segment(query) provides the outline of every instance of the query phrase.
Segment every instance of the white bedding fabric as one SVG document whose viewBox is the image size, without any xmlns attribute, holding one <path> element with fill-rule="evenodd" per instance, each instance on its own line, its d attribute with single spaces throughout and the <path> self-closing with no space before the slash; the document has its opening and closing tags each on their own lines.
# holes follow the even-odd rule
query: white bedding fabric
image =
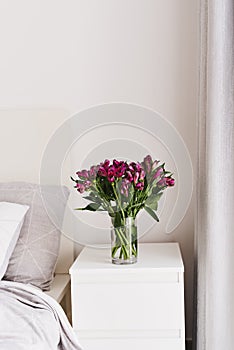
<svg viewBox="0 0 234 350">
<path fill-rule="evenodd" d="M 47 295 L 37 288 L 33 286 L 15 282 L 7 281 L 0 281 L 0 349 L 5 350 L 82 350 L 62 308 L 54 299 Z"/>
</svg>

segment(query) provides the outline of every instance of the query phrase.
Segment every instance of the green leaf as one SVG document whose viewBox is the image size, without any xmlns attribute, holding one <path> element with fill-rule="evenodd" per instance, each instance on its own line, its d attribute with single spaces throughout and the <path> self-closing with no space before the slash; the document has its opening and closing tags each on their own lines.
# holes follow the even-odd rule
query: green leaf
<svg viewBox="0 0 234 350">
<path fill-rule="evenodd" d="M 162 192 L 157 194 L 152 193 L 146 200 L 145 202 L 147 206 L 151 208 L 151 209 L 156 211 L 158 208 L 158 202 L 160 199 L 163 193 Z"/>
<path fill-rule="evenodd" d="M 99 175 L 96 179 L 97 187 L 99 194 L 100 197 L 106 199 L 104 200 L 110 201 L 114 199 L 114 195 L 111 183 L 104 177 L 99 177 Z"/>
<path fill-rule="evenodd" d="M 159 221 L 159 219 L 155 212 L 149 207 L 145 206 L 144 207 L 144 208 L 148 214 L 152 216 L 158 223 Z"/>
<path fill-rule="evenodd" d="M 97 203 L 90 203 L 90 204 L 83 208 L 77 208 L 74 210 L 83 210 L 81 211 L 85 210 L 92 211 L 96 211 L 100 208 L 101 204 Z"/>
<path fill-rule="evenodd" d="M 152 210 L 156 211 L 158 208 L 158 203 L 159 202 L 155 201 L 151 203 L 150 203 L 146 201 L 147 206 L 151 208 Z"/>
<path fill-rule="evenodd" d="M 90 195 L 83 197 L 84 199 L 89 200 L 96 203 L 101 204 L 102 202 L 102 201 L 99 197 Z"/>
</svg>

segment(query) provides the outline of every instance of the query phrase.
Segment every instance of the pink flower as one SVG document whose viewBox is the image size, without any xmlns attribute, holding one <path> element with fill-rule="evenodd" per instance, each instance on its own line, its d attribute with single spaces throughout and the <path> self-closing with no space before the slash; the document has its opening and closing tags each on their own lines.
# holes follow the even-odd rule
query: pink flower
<svg viewBox="0 0 234 350">
<path fill-rule="evenodd" d="M 118 161 L 115 159 L 114 158 L 113 163 L 114 167 L 118 168 L 121 163 L 124 163 L 122 161 Z"/>
<path fill-rule="evenodd" d="M 96 177 L 100 166 L 92 166 L 89 171 L 89 178 L 91 179 L 95 179 Z"/>
<path fill-rule="evenodd" d="M 153 164 L 152 159 L 150 155 L 148 155 L 144 158 L 143 163 L 143 165 L 146 172 L 148 175 L 151 171 L 152 165 L 152 162 Z"/>
<path fill-rule="evenodd" d="M 142 169 L 141 169 L 139 177 L 139 181 L 143 181 L 145 177 L 145 171 Z"/>
<path fill-rule="evenodd" d="M 127 167 L 125 162 L 124 161 L 120 161 L 114 160 L 113 163 L 113 165 L 115 169 L 115 176 L 119 178 L 123 176 L 125 172 Z"/>
<path fill-rule="evenodd" d="M 120 190 L 121 194 L 122 194 L 126 197 L 128 197 L 129 193 L 129 188 L 131 184 L 130 181 L 126 180 L 128 179 L 123 179 L 122 181 Z"/>
<path fill-rule="evenodd" d="M 165 186 L 170 187 L 174 186 L 175 182 L 175 180 L 173 178 L 169 177 L 165 177 L 161 179 L 157 184 L 158 186 L 163 187 Z"/>
<path fill-rule="evenodd" d="M 152 170 L 155 170 L 156 169 L 159 162 L 160 161 L 155 160 L 152 165 Z"/>
<path fill-rule="evenodd" d="M 142 168 L 142 167 L 139 163 L 135 163 L 135 170 L 138 172 L 140 172 Z"/>
<path fill-rule="evenodd" d="M 86 170 L 81 170 L 83 171 L 79 171 L 76 173 L 80 178 L 87 179 L 89 176 L 88 171 Z"/>
<path fill-rule="evenodd" d="M 134 183 L 135 185 L 138 181 L 139 177 L 139 172 L 135 172 L 134 177 Z"/>
<path fill-rule="evenodd" d="M 102 166 L 101 165 L 98 171 L 98 174 L 101 176 L 106 177 L 107 175 L 107 170 Z"/>
<path fill-rule="evenodd" d="M 125 171 L 125 169 L 123 168 L 118 168 L 117 170 L 116 168 L 115 175 L 116 177 L 120 178 L 124 175 Z"/>
<path fill-rule="evenodd" d="M 143 190 L 144 188 L 144 183 L 143 182 L 139 182 L 136 184 L 136 188 L 139 190 Z"/>
<path fill-rule="evenodd" d="M 91 186 L 91 181 L 87 180 L 84 182 L 85 191 L 86 190 Z"/>
<path fill-rule="evenodd" d="M 173 178 L 169 177 L 167 179 L 166 177 L 166 182 L 167 186 L 171 187 L 174 186 L 175 182 L 175 180 Z"/>
<path fill-rule="evenodd" d="M 76 186 L 74 186 L 78 189 L 76 190 L 82 194 L 85 190 L 85 188 L 84 184 L 80 183 L 76 183 Z"/>
<path fill-rule="evenodd" d="M 110 166 L 107 171 L 107 178 L 109 182 L 114 182 L 115 180 L 115 170 L 114 166 Z"/>
<path fill-rule="evenodd" d="M 101 165 L 103 165 L 103 166 L 106 170 L 109 166 L 110 162 L 110 160 L 106 159 L 103 164 L 102 162 Z"/>
<path fill-rule="evenodd" d="M 133 182 L 133 176 L 131 172 L 130 171 L 126 171 L 126 178 L 129 182 Z"/>
<path fill-rule="evenodd" d="M 108 173 L 108 169 L 109 167 L 110 161 L 106 159 L 103 163 L 101 163 L 99 168 L 98 173 L 100 176 L 107 177 Z"/>
<path fill-rule="evenodd" d="M 155 173 L 153 177 L 153 179 L 157 179 L 159 177 L 163 174 L 163 170 L 161 166 Z"/>
<path fill-rule="evenodd" d="M 134 164 L 133 162 L 129 164 L 128 169 L 131 173 L 134 173 L 135 171 L 135 166 L 134 168 L 135 162 Z"/>
<path fill-rule="evenodd" d="M 135 188 L 142 190 L 144 188 L 144 184 L 145 172 L 140 163 L 131 162 L 128 167 L 126 173 L 126 179 L 131 182 L 134 182 Z"/>
</svg>

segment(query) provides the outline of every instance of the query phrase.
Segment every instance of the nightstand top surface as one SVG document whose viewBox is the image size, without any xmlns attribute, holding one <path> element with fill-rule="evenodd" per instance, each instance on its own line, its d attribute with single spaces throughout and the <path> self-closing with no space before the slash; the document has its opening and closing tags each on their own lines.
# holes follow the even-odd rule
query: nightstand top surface
<svg viewBox="0 0 234 350">
<path fill-rule="evenodd" d="M 70 269 L 71 274 L 77 270 L 81 273 L 90 271 L 103 272 L 125 271 L 132 272 L 141 270 L 142 271 L 152 269 L 156 269 L 157 271 L 176 270 L 180 272 L 184 271 L 183 263 L 178 243 L 141 243 L 139 246 L 137 263 L 129 265 L 116 265 L 112 264 L 110 254 L 110 248 L 102 248 L 98 246 L 94 248 L 89 247 L 85 247 L 80 254 Z"/>
</svg>

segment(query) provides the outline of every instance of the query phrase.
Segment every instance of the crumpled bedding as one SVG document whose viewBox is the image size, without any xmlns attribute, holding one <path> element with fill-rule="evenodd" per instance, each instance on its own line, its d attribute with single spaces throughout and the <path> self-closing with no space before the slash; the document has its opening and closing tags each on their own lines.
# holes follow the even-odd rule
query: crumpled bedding
<svg viewBox="0 0 234 350">
<path fill-rule="evenodd" d="M 37 288 L 28 284 L 6 281 L 0 281 L 0 350 L 82 350 L 62 308 L 53 298 L 47 295 Z"/>
</svg>

